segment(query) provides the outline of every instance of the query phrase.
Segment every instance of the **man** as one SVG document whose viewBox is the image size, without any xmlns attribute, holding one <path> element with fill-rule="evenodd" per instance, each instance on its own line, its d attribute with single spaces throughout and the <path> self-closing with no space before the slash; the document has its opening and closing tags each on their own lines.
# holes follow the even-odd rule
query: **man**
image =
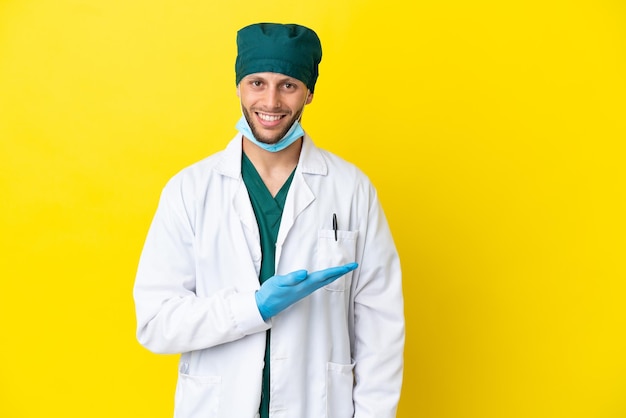
<svg viewBox="0 0 626 418">
<path fill-rule="evenodd" d="M 140 344 L 157 353 L 181 353 L 174 414 L 179 418 L 214 417 L 235 418 L 256 417 L 319 418 L 323 417 L 394 418 L 402 382 L 404 324 L 400 266 L 397 253 L 374 187 L 356 167 L 315 146 L 299 124 L 304 107 L 312 101 L 321 57 L 321 44 L 315 32 L 300 25 L 254 24 L 239 30 L 237 37 L 236 82 L 243 115 L 236 127 L 239 132 L 226 149 L 187 168 L 173 177 L 164 189 L 140 259 L 134 291 Z"/>
</svg>

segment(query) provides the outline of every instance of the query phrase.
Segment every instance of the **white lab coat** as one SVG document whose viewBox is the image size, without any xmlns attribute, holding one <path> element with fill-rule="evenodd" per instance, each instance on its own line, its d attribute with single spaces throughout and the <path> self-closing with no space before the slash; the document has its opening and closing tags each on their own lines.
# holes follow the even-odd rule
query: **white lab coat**
<svg viewBox="0 0 626 418">
<path fill-rule="evenodd" d="M 305 136 L 299 162 L 286 200 L 276 246 L 276 275 L 303 269 L 311 271 L 355 261 L 360 265 L 357 269 L 281 312 L 266 323 L 259 314 L 254 295 L 259 286 L 261 251 L 258 226 L 241 173 L 242 135 L 237 135 L 224 150 L 185 169 L 172 178 L 164 189 L 140 259 L 134 290 L 138 325 L 137 336 L 141 344 L 156 353 L 181 353 L 175 400 L 175 418 L 253 418 L 258 416 L 267 329 L 271 328 L 271 418 L 394 418 L 402 383 L 404 333 L 403 302 L 399 259 L 375 190 L 366 177 L 354 166 L 315 146 L 309 137 Z M 333 214 L 337 214 L 338 228 L 336 241 L 332 225 Z"/>
</svg>

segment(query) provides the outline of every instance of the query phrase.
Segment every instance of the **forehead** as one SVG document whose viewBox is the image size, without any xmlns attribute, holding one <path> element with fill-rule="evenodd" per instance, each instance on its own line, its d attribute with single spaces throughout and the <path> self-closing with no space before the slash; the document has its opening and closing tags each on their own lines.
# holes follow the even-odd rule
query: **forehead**
<svg viewBox="0 0 626 418">
<path fill-rule="evenodd" d="M 248 76 L 243 77 L 242 81 L 260 80 L 262 81 L 278 83 L 283 83 L 288 82 L 303 85 L 305 84 L 303 82 L 293 77 L 284 74 L 271 72 L 260 72 L 247 75 Z"/>
</svg>

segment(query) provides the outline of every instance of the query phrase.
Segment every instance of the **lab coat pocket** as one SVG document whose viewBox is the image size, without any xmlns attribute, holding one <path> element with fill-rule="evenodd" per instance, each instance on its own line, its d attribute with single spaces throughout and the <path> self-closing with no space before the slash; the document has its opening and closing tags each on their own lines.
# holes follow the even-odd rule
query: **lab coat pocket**
<svg viewBox="0 0 626 418">
<path fill-rule="evenodd" d="M 318 234 L 317 257 L 317 270 L 327 269 L 326 268 L 339 266 L 356 261 L 356 247 L 358 231 L 328 230 L 320 230 Z M 345 291 L 351 281 L 352 271 L 324 287 L 327 291 Z"/>
<path fill-rule="evenodd" d="M 326 378 L 327 418 L 349 418 L 353 417 L 354 413 L 353 392 L 354 380 L 353 374 L 354 364 L 341 364 L 329 362 L 327 365 Z"/>
<path fill-rule="evenodd" d="M 175 397 L 175 418 L 191 418 L 200 416 L 208 418 L 214 417 L 218 417 L 219 407 L 219 401 L 221 389 L 221 376 L 193 376 L 179 371 L 177 387 Z"/>
</svg>

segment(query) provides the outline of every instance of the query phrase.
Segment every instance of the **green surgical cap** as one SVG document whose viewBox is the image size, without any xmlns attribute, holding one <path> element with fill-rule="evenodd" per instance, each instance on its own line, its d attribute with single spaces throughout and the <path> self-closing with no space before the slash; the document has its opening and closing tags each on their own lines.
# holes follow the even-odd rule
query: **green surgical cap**
<svg viewBox="0 0 626 418">
<path fill-rule="evenodd" d="M 318 66 L 322 57 L 321 43 L 316 33 L 312 30 L 306 27 L 294 24 L 259 23 L 247 26 L 239 30 L 237 34 L 237 41 L 238 53 L 235 64 L 236 82 L 237 86 L 243 77 L 253 73 L 266 72 L 280 73 L 301 80 L 312 93 L 318 76 Z"/>
</svg>

